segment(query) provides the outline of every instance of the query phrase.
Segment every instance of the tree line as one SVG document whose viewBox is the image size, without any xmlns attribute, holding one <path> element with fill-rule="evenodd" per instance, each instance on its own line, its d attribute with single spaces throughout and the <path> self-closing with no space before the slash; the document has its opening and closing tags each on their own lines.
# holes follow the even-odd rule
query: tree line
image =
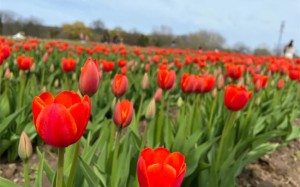
<svg viewBox="0 0 300 187">
<path fill-rule="evenodd" d="M 171 47 L 210 50 L 223 50 L 248 54 L 249 53 L 253 53 L 257 55 L 271 55 L 271 52 L 265 47 L 261 47 L 251 51 L 249 47 L 242 43 L 238 43 L 231 48 L 226 48 L 225 46 L 226 40 L 220 33 L 204 30 L 182 35 L 174 35 L 170 27 L 163 25 L 153 29 L 152 33 L 146 35 L 136 30 L 126 31 L 120 27 L 116 27 L 113 29 L 106 28 L 102 20 L 99 19 L 94 21 L 88 26 L 84 23 L 80 21 L 64 24 L 60 27 L 43 25 L 41 20 L 33 17 L 24 19 L 13 12 L 5 11 L 0 11 L 0 35 L 13 35 L 19 32 L 23 33 L 27 36 L 56 39 L 60 38 L 65 39 L 73 39 L 77 40 L 80 39 L 103 42 L 124 43 L 129 45 L 146 46 Z"/>
</svg>

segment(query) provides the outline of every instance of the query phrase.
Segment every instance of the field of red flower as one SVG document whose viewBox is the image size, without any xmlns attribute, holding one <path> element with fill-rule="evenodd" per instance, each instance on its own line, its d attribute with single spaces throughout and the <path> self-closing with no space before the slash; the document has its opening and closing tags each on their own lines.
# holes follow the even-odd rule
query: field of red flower
<svg viewBox="0 0 300 187">
<path fill-rule="evenodd" d="M 18 157 L 23 160 L 25 185 L 29 187 L 28 163 L 33 151 L 37 153 L 40 161 L 34 183 L 35 186 L 43 186 L 42 177 L 44 172 L 51 186 L 108 186 L 112 187 L 135 186 L 147 187 L 164 186 L 178 187 L 182 186 L 227 187 L 236 185 L 236 178 L 248 164 L 284 145 L 300 136 L 300 128 L 294 123 L 299 114 L 300 80 L 300 59 L 289 59 L 272 56 L 258 56 L 220 52 L 183 49 L 169 49 L 150 47 L 144 48 L 131 46 L 95 43 L 91 42 L 84 44 L 60 40 L 51 41 L 29 38 L 23 41 L 15 41 L 8 38 L 0 38 L 0 154 L 0 158 L 14 163 Z M 44 153 L 35 147 L 43 144 L 48 144 L 57 150 L 57 165 L 54 170 L 49 165 Z M 11 181 L 0 177 L 0 186 L 19 186 Z"/>
</svg>

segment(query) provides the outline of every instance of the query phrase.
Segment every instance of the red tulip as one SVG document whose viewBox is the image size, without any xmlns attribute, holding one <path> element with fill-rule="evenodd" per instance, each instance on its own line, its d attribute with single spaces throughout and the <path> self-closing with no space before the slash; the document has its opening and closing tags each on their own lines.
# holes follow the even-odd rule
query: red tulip
<svg viewBox="0 0 300 187">
<path fill-rule="evenodd" d="M 163 90 L 160 88 L 158 88 L 155 93 L 154 98 L 156 102 L 161 100 Z"/>
<path fill-rule="evenodd" d="M 299 80 L 300 78 L 300 71 L 298 70 L 290 70 L 289 73 L 289 78 L 292 80 Z"/>
<path fill-rule="evenodd" d="M 118 62 L 118 66 L 121 67 L 122 67 L 126 66 L 127 62 L 125 59 L 119 59 Z"/>
<path fill-rule="evenodd" d="M 103 71 L 108 72 L 113 70 L 114 68 L 114 63 L 112 62 L 106 61 L 102 61 L 102 67 Z"/>
<path fill-rule="evenodd" d="M 185 157 L 180 152 L 176 152 L 170 153 L 167 149 L 163 148 L 158 148 L 154 150 L 150 148 L 145 148 L 141 153 L 137 165 L 137 174 L 140 187 L 180 187 L 183 180 L 186 172 L 186 168 Z"/>
<path fill-rule="evenodd" d="M 234 111 L 238 111 L 244 108 L 248 102 L 252 95 L 252 92 L 248 92 L 246 88 L 242 86 L 241 87 L 234 85 L 228 85 L 227 87 L 226 85 L 224 96 L 225 106 L 230 110 Z"/>
<path fill-rule="evenodd" d="M 28 70 L 31 66 L 33 63 L 33 58 L 31 57 L 26 57 L 25 55 L 21 55 L 23 56 L 20 56 L 17 58 L 18 66 L 21 70 Z"/>
<path fill-rule="evenodd" d="M 126 76 L 122 74 L 116 74 L 113 80 L 113 82 L 111 86 L 112 87 L 112 91 L 114 94 L 114 95 L 119 97 L 123 95 L 125 93 L 128 86 L 128 80 Z"/>
<path fill-rule="evenodd" d="M 255 85 L 259 85 L 259 84 L 261 85 L 256 87 L 260 87 L 265 88 L 267 85 L 268 80 L 268 76 L 261 75 L 259 74 L 255 74 L 253 77 L 253 82 Z"/>
<path fill-rule="evenodd" d="M 78 141 L 83 134 L 85 130 L 89 120 L 91 111 L 91 102 L 89 97 L 85 96 L 82 98 L 76 93 L 73 91 L 63 91 L 55 97 L 52 96 L 50 92 L 45 92 L 40 95 L 35 97 L 32 102 L 33 121 L 36 129 L 41 138 L 48 144 L 55 147 L 66 147 Z"/>
<path fill-rule="evenodd" d="M 196 81 L 195 80 L 195 76 L 191 74 L 183 74 L 181 78 L 181 82 L 180 84 L 181 88 L 184 93 L 192 93 L 194 90 L 194 86 Z"/>
<path fill-rule="evenodd" d="M 94 60 L 88 59 L 85 63 L 83 67 L 81 69 L 81 73 L 79 81 L 79 88 L 80 92 L 84 95 L 88 95 L 90 96 L 94 95 L 97 91 L 99 86 L 100 80 L 100 75 L 98 67 Z"/>
<path fill-rule="evenodd" d="M 243 74 L 243 70 L 242 66 L 231 65 L 227 65 L 226 70 L 226 76 L 228 76 L 229 77 L 237 80 L 237 79 L 241 78 L 241 77 Z"/>
<path fill-rule="evenodd" d="M 210 75 L 202 75 L 196 76 L 196 81 L 195 90 L 197 93 L 210 92 L 214 87 L 216 80 L 214 76 L 209 74 Z"/>
<path fill-rule="evenodd" d="M 160 88 L 165 89 L 171 89 L 173 86 L 175 82 L 176 78 L 176 76 L 175 71 L 171 70 L 173 71 L 167 70 L 161 70 L 161 68 L 158 72 L 157 77 L 158 84 Z"/>
<path fill-rule="evenodd" d="M 114 113 L 113 116 L 113 120 L 115 124 L 119 127 L 127 127 L 131 122 L 133 114 L 133 104 L 129 101 L 126 99 L 122 101 L 123 102 L 118 101 L 115 107 Z"/>
<path fill-rule="evenodd" d="M 284 81 L 285 80 L 281 79 L 278 81 L 277 88 L 279 90 L 281 90 L 284 86 Z"/>
<path fill-rule="evenodd" d="M 76 66 L 76 60 L 72 58 L 62 58 L 62 70 L 65 72 L 69 72 L 74 70 Z"/>
</svg>

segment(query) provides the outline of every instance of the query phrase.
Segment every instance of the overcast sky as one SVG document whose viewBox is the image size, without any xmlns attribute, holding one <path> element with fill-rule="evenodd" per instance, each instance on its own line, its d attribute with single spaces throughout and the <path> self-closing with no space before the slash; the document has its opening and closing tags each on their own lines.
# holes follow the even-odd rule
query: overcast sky
<svg viewBox="0 0 300 187">
<path fill-rule="evenodd" d="M 119 26 L 128 31 L 135 29 L 146 34 L 151 32 L 156 27 L 162 25 L 166 25 L 170 27 L 174 34 L 183 34 L 197 31 L 203 29 L 218 32 L 225 37 L 227 46 L 232 46 L 238 42 L 242 42 L 253 48 L 263 45 L 270 48 L 274 48 L 278 44 L 279 30 L 281 22 L 285 20 L 285 24 L 282 42 L 284 44 L 288 43 L 290 39 L 294 39 L 296 48 L 299 54 L 300 42 L 300 0 L 194 0 L 105 0 L 4 0 L 0 0 L 0 10 L 10 10 L 25 18 L 32 16 L 40 19 L 43 24 L 60 26 L 64 23 L 68 23 L 76 21 L 82 21 L 89 25 L 96 19 L 101 19 L 107 28 L 112 28 Z"/>
</svg>

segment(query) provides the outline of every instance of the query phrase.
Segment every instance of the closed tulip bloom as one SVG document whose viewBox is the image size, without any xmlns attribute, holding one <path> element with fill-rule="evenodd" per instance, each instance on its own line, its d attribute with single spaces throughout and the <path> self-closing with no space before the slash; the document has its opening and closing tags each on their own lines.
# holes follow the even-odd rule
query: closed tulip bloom
<svg viewBox="0 0 300 187">
<path fill-rule="evenodd" d="M 289 78 L 292 80 L 299 80 L 300 78 L 300 71 L 298 70 L 290 70 L 289 73 Z"/>
<path fill-rule="evenodd" d="M 182 75 L 180 84 L 181 88 L 184 93 L 192 93 L 194 90 L 194 86 L 196 81 L 195 80 L 195 76 L 191 74 L 186 74 L 186 73 Z"/>
<path fill-rule="evenodd" d="M 147 120 L 150 120 L 154 118 L 156 111 L 156 102 L 154 98 L 153 98 L 148 105 L 146 111 L 145 116 Z"/>
<path fill-rule="evenodd" d="M 149 78 L 147 73 L 145 73 L 143 77 L 141 85 L 142 89 L 144 89 L 144 90 L 148 88 L 149 86 Z"/>
<path fill-rule="evenodd" d="M 128 86 L 128 80 L 126 76 L 122 74 L 116 74 L 114 78 L 111 86 L 112 90 L 112 91 L 114 94 L 114 95 L 119 97 L 123 95 L 125 93 Z"/>
<path fill-rule="evenodd" d="M 137 167 L 137 174 L 140 187 L 180 187 L 183 180 L 186 172 L 186 168 L 185 157 L 180 152 L 176 152 L 170 153 L 167 149 L 163 148 L 158 148 L 154 150 L 150 148 L 146 148 L 142 151 L 138 160 Z"/>
<path fill-rule="evenodd" d="M 284 81 L 285 80 L 281 79 L 278 81 L 277 88 L 279 90 L 281 90 L 284 86 Z"/>
<path fill-rule="evenodd" d="M 261 74 L 256 74 L 254 75 L 253 76 L 253 83 L 256 85 L 258 81 L 259 81 L 261 85 L 259 85 L 263 88 L 265 88 L 267 86 L 268 80 L 268 76 L 260 75 Z"/>
<path fill-rule="evenodd" d="M 33 63 L 33 59 L 32 57 L 28 57 L 24 55 L 20 56 L 17 58 L 18 67 L 22 70 L 27 70 L 31 68 L 29 67 L 31 67 Z"/>
<path fill-rule="evenodd" d="M 160 69 L 157 74 L 157 78 L 158 84 L 160 88 L 165 89 L 167 90 L 172 88 L 175 82 L 176 78 L 176 76 L 175 71 L 171 70 Z"/>
<path fill-rule="evenodd" d="M 62 58 L 62 70 L 65 72 L 69 72 L 74 70 L 76 66 L 76 60 L 72 58 Z"/>
<path fill-rule="evenodd" d="M 196 76 L 195 92 L 199 93 L 210 92 L 214 87 L 216 80 L 214 76 L 210 74 L 208 75 L 202 75 Z"/>
<path fill-rule="evenodd" d="M 91 109 L 91 102 L 89 97 L 85 96 L 82 98 L 76 93 L 73 91 L 63 91 L 55 97 L 49 92 L 44 92 L 40 95 L 35 97 L 32 102 L 33 121 L 36 129 L 40 137 L 48 144 L 52 146 L 61 148 L 66 147 L 76 142 L 80 139 L 84 132 L 88 123 L 90 117 Z"/>
<path fill-rule="evenodd" d="M 81 73 L 79 81 L 79 88 L 80 92 L 84 95 L 88 95 L 90 96 L 94 95 L 97 91 L 99 86 L 100 80 L 100 75 L 99 70 L 97 65 L 93 60 L 89 59 L 85 62 L 85 63 L 83 67 L 81 69 Z"/>
<path fill-rule="evenodd" d="M 244 108 L 248 102 L 252 95 L 252 92 L 247 91 L 247 90 L 245 87 L 241 86 L 240 87 L 235 85 L 227 85 L 225 89 L 224 98 L 225 106 L 230 110 L 234 111 L 238 111 Z"/>
<path fill-rule="evenodd" d="M 18 149 L 18 153 L 19 157 L 23 160 L 29 159 L 32 154 L 32 145 L 30 140 L 25 132 L 23 131 L 20 137 L 19 145 Z"/>
<path fill-rule="evenodd" d="M 118 101 L 115 107 L 114 113 L 113 116 L 113 120 L 116 125 L 117 126 L 121 128 L 127 127 L 131 122 L 132 121 L 133 111 L 133 104 L 129 101 L 126 99 L 122 101 L 123 102 Z"/>
<path fill-rule="evenodd" d="M 242 66 L 230 65 L 229 64 L 226 68 L 226 76 L 230 77 L 231 78 L 236 79 L 236 80 L 242 77 L 243 73 L 243 69 Z"/>
<path fill-rule="evenodd" d="M 163 90 L 160 88 L 158 88 L 155 93 L 154 98 L 156 102 L 161 100 Z"/>
</svg>

